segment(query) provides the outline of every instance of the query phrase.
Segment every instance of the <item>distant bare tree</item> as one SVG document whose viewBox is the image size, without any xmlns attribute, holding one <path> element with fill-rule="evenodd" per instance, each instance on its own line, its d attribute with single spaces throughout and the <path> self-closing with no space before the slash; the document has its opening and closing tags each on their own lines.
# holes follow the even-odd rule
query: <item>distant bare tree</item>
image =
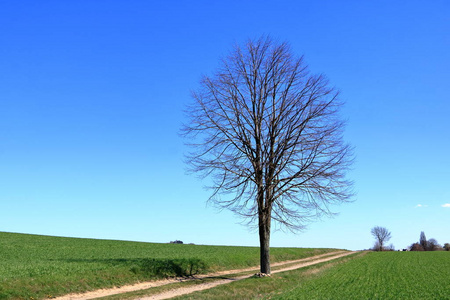
<svg viewBox="0 0 450 300">
<path fill-rule="evenodd" d="M 371 233 L 374 237 L 376 240 L 376 242 L 379 246 L 379 251 L 383 251 L 385 242 L 389 241 L 391 237 L 391 233 L 384 227 L 376 226 L 371 229 Z"/>
<path fill-rule="evenodd" d="M 432 238 L 428 240 L 427 245 L 427 251 L 440 251 L 444 250 L 442 246 L 438 243 L 436 239 Z"/>
<path fill-rule="evenodd" d="M 293 231 L 304 228 L 305 223 L 318 216 L 332 214 L 328 205 L 350 200 L 352 183 L 344 177 L 352 161 L 351 147 L 343 142 L 342 136 L 344 125 L 338 114 L 342 104 L 338 99 L 338 92 L 328 85 L 327 79 L 322 75 L 310 75 L 302 57 L 295 58 L 287 43 L 277 43 L 267 37 L 256 40 L 251 40 L 243 47 L 236 46 L 231 55 L 222 60 L 221 66 L 213 76 L 206 76 L 202 79 L 200 89 L 192 94 L 196 103 L 186 109 L 190 120 L 182 129 L 194 151 L 186 156 L 192 170 L 204 176 L 212 176 L 212 195 L 210 199 L 219 207 L 228 209 L 244 217 L 251 224 L 257 224 L 259 231 L 261 272 L 270 274 L 270 262 L 269 258 L 271 221 Z M 225 195 L 230 196 L 225 199 L 219 197 Z"/>
<path fill-rule="evenodd" d="M 392 243 L 390 244 L 386 247 L 386 250 L 391 251 L 395 251 L 395 247 Z"/>
<path fill-rule="evenodd" d="M 370 250 L 377 251 L 382 251 L 381 248 L 381 247 L 378 241 L 377 240 L 374 244 L 373 248 Z"/>
</svg>

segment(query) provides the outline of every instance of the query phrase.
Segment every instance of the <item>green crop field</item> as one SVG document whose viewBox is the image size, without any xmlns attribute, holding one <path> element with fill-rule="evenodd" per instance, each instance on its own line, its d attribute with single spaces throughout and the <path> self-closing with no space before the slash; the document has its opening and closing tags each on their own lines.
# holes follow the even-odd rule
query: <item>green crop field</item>
<svg viewBox="0 0 450 300">
<path fill-rule="evenodd" d="M 450 299 L 450 252 L 382 252 L 380 253 L 370 253 L 363 257 L 335 267 L 331 269 L 322 276 L 316 279 L 308 281 L 276 299 Z"/>
<path fill-rule="evenodd" d="M 272 299 L 450 299 L 450 252 L 390 252 L 372 253 L 331 268 L 322 274 L 299 284 L 292 290 Z"/>
<path fill-rule="evenodd" d="M 450 299 L 450 252 L 382 252 L 358 253 L 351 256 L 301 269 L 275 274 L 270 278 L 252 278 L 181 297 L 175 299 L 272 299 L 280 300 L 307 299 L 359 299 L 363 300 L 368 299 Z"/>
<path fill-rule="evenodd" d="M 259 249 L 254 247 L 210 246 L 149 243 L 103 240 L 54 237 L 0 232 L 0 299 L 39 299 L 48 298 L 73 292 L 81 292 L 100 288 L 116 286 L 142 281 L 146 281 L 168 276 L 185 275 L 192 273 L 203 273 L 221 270 L 257 266 L 259 262 Z M 336 249 L 276 248 L 271 248 L 271 258 L 272 262 L 297 259 L 313 255 L 334 251 Z"/>
</svg>

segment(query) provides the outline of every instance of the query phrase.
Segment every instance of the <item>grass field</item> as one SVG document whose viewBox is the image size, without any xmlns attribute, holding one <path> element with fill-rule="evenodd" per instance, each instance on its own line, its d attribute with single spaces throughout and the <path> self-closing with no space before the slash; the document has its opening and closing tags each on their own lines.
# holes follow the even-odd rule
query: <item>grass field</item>
<svg viewBox="0 0 450 300">
<path fill-rule="evenodd" d="M 39 299 L 48 298 L 73 292 L 81 292 L 106 287 L 118 286 L 139 281 L 145 281 L 163 277 L 187 274 L 191 272 L 204 273 L 214 271 L 255 266 L 259 265 L 259 249 L 254 247 L 211 246 L 146 243 L 119 241 L 69 238 L 42 236 L 0 232 L 0 299 Z M 332 251 L 336 249 L 276 248 L 271 248 L 271 262 L 297 259 Z"/>
<path fill-rule="evenodd" d="M 442 299 L 450 299 L 450 252 L 402 252 L 360 253 L 334 261 L 298 270 L 275 274 L 270 278 L 251 278 L 212 289 L 176 298 L 175 299 L 289 299 Z"/>
<path fill-rule="evenodd" d="M 450 252 L 383 252 L 381 253 L 370 253 L 365 256 L 334 267 L 325 272 L 322 276 L 308 280 L 286 293 L 272 299 L 450 299 Z"/>
</svg>

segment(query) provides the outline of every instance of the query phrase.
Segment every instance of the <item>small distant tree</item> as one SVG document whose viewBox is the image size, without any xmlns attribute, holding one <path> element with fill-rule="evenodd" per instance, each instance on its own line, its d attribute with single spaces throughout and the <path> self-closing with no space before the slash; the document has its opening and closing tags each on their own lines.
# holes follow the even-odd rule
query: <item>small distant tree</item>
<svg viewBox="0 0 450 300">
<path fill-rule="evenodd" d="M 386 247 L 386 250 L 389 251 L 395 251 L 395 248 L 393 244 L 391 243 L 392 244 L 388 244 L 390 245 Z"/>
<path fill-rule="evenodd" d="M 374 245 L 371 250 L 376 251 L 382 251 L 381 248 L 380 244 L 379 244 L 377 240 L 374 244 Z"/>
<path fill-rule="evenodd" d="M 428 243 L 424 232 L 422 231 L 420 235 L 419 243 L 425 251 L 428 249 Z"/>
<path fill-rule="evenodd" d="M 379 247 L 379 251 L 383 251 L 384 247 L 384 244 L 391 239 L 391 232 L 390 232 L 384 227 L 377 226 L 372 228 L 371 233 L 374 237 L 376 239 L 376 243 L 377 243 Z"/>
<path fill-rule="evenodd" d="M 427 241 L 427 251 L 442 251 L 443 249 L 443 247 L 438 243 L 436 239 L 432 238 Z"/>
<path fill-rule="evenodd" d="M 417 243 L 413 243 L 410 247 L 410 251 L 424 251 L 425 249 L 423 248 L 421 244 Z"/>
<path fill-rule="evenodd" d="M 450 243 L 445 243 L 443 249 L 446 251 L 450 251 Z"/>
</svg>

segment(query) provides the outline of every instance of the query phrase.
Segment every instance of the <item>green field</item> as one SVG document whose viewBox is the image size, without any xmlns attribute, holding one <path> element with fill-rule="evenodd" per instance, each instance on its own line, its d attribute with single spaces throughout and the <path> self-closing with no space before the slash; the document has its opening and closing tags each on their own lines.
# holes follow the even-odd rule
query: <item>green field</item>
<svg viewBox="0 0 450 300">
<path fill-rule="evenodd" d="M 364 299 L 450 299 L 450 252 L 445 252 L 381 252 L 359 253 L 337 260 L 297 270 L 275 274 L 270 278 L 252 278 L 181 297 L 174 299 L 275 299 L 279 300 L 308 299 Z"/>
<path fill-rule="evenodd" d="M 209 246 L 147 243 L 120 241 L 69 238 L 42 236 L 0 232 L 0 299 L 40 299 L 49 298 L 73 292 L 80 292 L 173 276 L 258 266 L 260 249 L 253 247 Z M 251 278 L 182 297 L 179 299 L 347 299 L 450 299 L 450 252 L 363 252 L 339 259 L 297 270 L 274 274 L 271 278 Z M 271 248 L 272 262 L 297 259 L 332 251 L 336 249 Z"/>
<path fill-rule="evenodd" d="M 146 281 L 168 276 L 185 275 L 191 272 L 204 273 L 214 271 L 255 266 L 259 265 L 259 249 L 254 247 L 209 246 L 166 244 L 54 237 L 0 232 L 0 299 L 39 299 L 48 298 L 73 292 L 81 292 L 106 287 L 118 286 L 141 281 Z M 336 249 L 278 248 L 271 248 L 271 255 L 272 262 L 297 259 L 317 254 L 329 252 Z"/>
<path fill-rule="evenodd" d="M 382 252 L 378 253 L 372 253 L 329 269 L 321 275 L 310 279 L 300 284 L 292 290 L 272 299 L 450 299 L 450 252 Z"/>
</svg>

